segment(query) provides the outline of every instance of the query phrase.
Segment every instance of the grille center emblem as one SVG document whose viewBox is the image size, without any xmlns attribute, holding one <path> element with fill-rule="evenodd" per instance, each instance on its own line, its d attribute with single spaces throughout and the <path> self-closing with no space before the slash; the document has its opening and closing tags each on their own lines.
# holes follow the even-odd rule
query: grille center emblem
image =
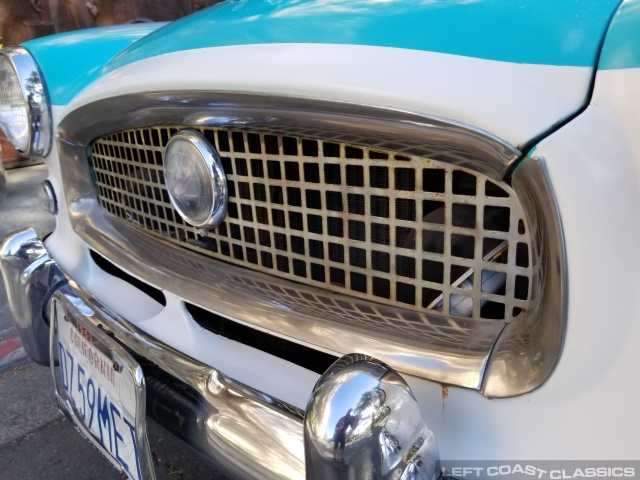
<svg viewBox="0 0 640 480">
<path fill-rule="evenodd" d="M 167 189 L 171 203 L 185 222 L 193 226 L 209 229 L 213 229 L 220 225 L 226 214 L 228 203 L 228 193 L 226 176 L 220 159 L 215 149 L 203 135 L 194 130 L 182 130 L 172 136 L 166 146 L 164 154 L 164 172 Z"/>
</svg>

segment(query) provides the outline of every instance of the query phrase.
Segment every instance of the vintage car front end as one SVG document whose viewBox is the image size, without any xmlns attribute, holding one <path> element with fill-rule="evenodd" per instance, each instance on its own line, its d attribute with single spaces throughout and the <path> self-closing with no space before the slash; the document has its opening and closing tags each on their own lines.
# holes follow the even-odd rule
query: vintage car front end
<svg viewBox="0 0 640 480">
<path fill-rule="evenodd" d="M 153 418 L 236 478 L 439 478 L 441 456 L 458 476 L 468 461 L 637 460 L 638 386 L 632 379 L 638 367 L 637 240 L 640 230 L 632 219 L 638 199 L 640 47 L 640 1 L 574 4 L 465 2 L 226 2 L 172 24 L 114 27 L 45 38 L 3 52 L 0 75 L 2 123 L 24 154 L 45 155 L 50 177 L 42 189 L 43 204 L 56 216 L 56 228 L 45 239 L 26 229 L 3 239 L 0 260 L 14 318 L 27 352 L 38 364 L 51 364 L 60 408 L 129 478 L 154 478 L 154 469 L 145 431 L 145 417 Z M 22 104 L 27 122 L 15 120 Z"/>
</svg>

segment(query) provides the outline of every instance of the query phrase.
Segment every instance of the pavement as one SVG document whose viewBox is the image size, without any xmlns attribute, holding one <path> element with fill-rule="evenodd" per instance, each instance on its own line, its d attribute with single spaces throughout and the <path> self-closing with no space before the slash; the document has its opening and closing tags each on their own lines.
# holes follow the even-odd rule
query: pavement
<svg viewBox="0 0 640 480">
<path fill-rule="evenodd" d="M 58 410 L 54 395 L 51 370 L 33 363 L 27 357 L 14 327 L 6 296 L 3 280 L 0 275 L 0 480 L 99 480 L 121 480 L 121 475 L 72 425 Z M 56 226 L 54 218 L 40 207 L 37 198 L 39 186 L 47 175 L 45 164 L 7 171 L 7 194 L 5 199 L 0 201 L 0 238 L 20 228 L 33 227 L 42 237 Z M 157 480 L 178 480 L 197 479 L 225 480 L 225 477 L 213 470 L 210 464 L 200 458 L 188 446 L 153 423 L 147 423 Z"/>
</svg>

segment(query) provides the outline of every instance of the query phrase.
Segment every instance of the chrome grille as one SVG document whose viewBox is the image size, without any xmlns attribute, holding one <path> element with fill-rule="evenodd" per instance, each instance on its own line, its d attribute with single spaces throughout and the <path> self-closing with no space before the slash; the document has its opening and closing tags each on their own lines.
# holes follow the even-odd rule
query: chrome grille
<svg viewBox="0 0 640 480">
<path fill-rule="evenodd" d="M 179 128 L 155 127 L 125 131 L 94 140 L 90 159 L 101 205 L 110 213 L 164 239 L 215 258 L 296 281 L 396 307 L 478 319 L 510 321 L 527 309 L 531 295 L 531 258 L 529 234 L 522 208 L 508 184 L 498 185 L 482 174 L 434 159 L 348 144 L 291 136 L 217 128 L 196 128 L 215 146 L 223 162 L 231 196 L 226 220 L 214 231 L 205 232 L 185 224 L 169 202 L 162 171 L 162 155 L 168 139 Z"/>
</svg>

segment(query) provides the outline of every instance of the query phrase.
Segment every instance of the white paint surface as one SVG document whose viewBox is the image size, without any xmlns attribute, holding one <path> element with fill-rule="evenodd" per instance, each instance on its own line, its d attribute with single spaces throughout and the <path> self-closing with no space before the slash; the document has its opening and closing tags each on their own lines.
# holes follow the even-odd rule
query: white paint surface
<svg viewBox="0 0 640 480">
<path fill-rule="evenodd" d="M 640 224 L 637 220 L 640 196 L 640 69 L 599 72 L 592 102 L 583 114 L 541 143 L 534 153 L 545 158 L 559 205 L 566 239 L 569 279 L 569 316 L 565 345 L 558 366 L 545 385 L 531 394 L 512 399 L 488 400 L 471 391 L 450 387 L 447 399 L 442 400 L 442 387 L 438 384 L 410 379 L 438 441 L 443 459 L 548 460 L 638 460 L 640 456 L 640 379 L 640 276 Z"/>
<path fill-rule="evenodd" d="M 70 110 L 100 99 L 130 93 L 175 90 L 199 90 L 258 93 L 325 99 L 386 107 L 451 119 L 485 130 L 516 146 L 528 141 L 575 112 L 584 104 L 592 72 L 590 68 L 519 64 L 414 50 L 351 45 L 297 44 L 269 44 L 209 48 L 165 54 L 122 67 L 107 75 L 81 92 L 69 106 Z"/>
</svg>

